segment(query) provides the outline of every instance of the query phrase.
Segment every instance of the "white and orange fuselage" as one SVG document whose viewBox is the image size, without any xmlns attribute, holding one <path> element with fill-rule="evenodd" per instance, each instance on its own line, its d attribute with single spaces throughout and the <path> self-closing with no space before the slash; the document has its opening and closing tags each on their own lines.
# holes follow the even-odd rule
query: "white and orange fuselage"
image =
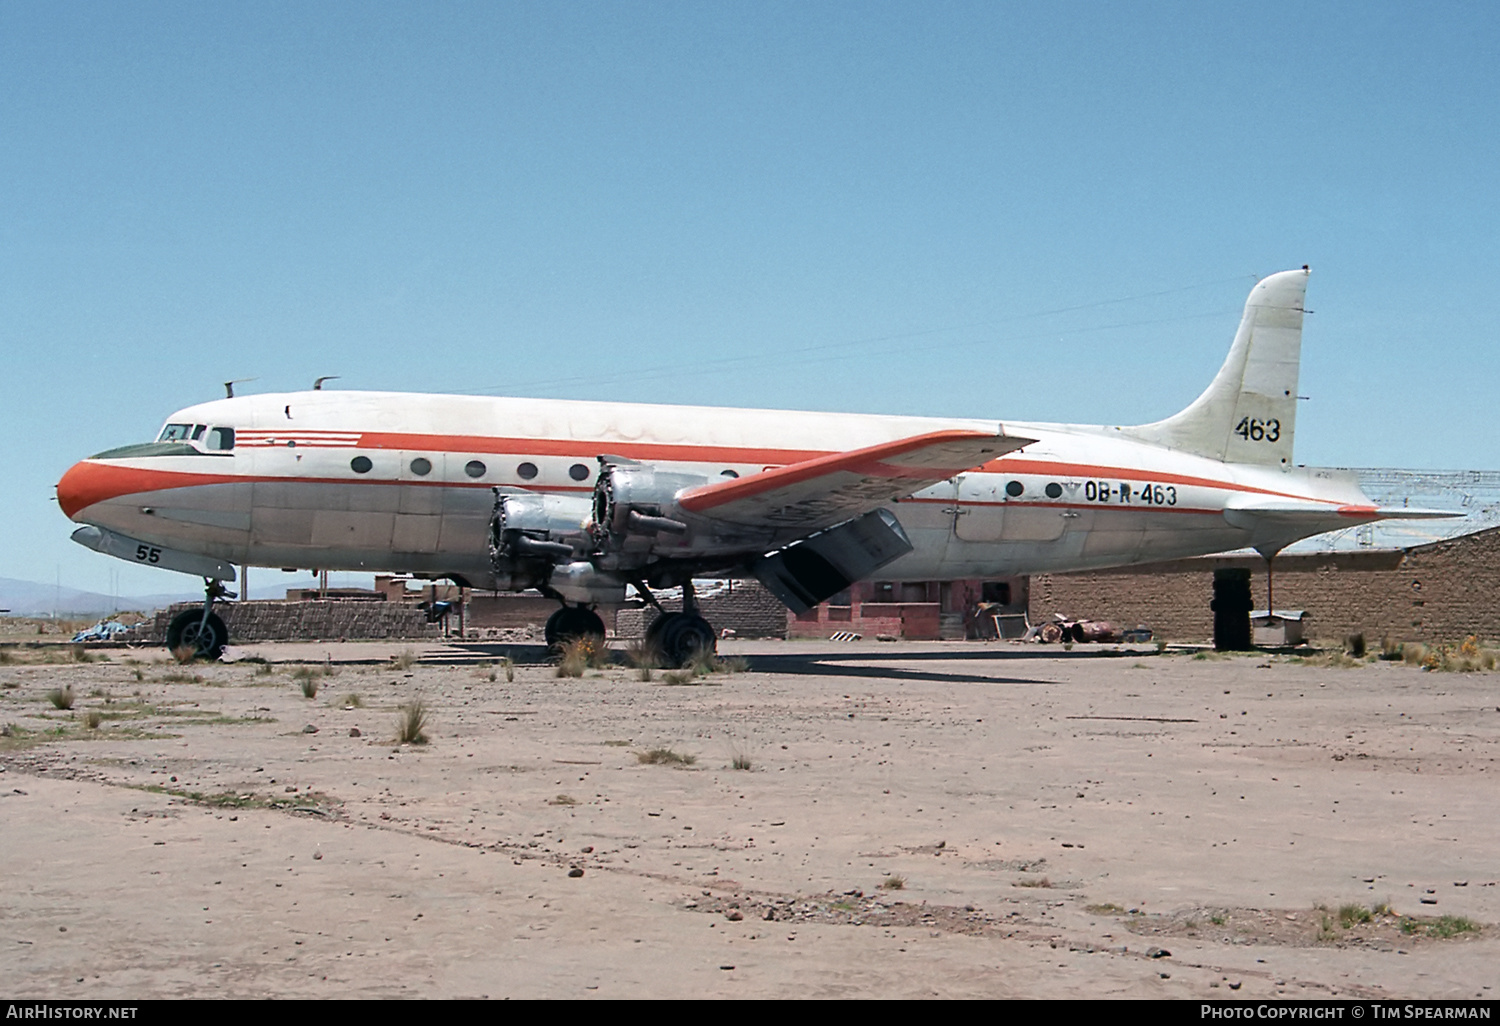
<svg viewBox="0 0 1500 1026">
<path fill-rule="evenodd" d="M 593 490 L 601 455 L 623 457 L 707 479 L 743 477 L 833 454 L 940 431 L 996 431 L 994 422 L 863 415 L 384 393 L 318 391 L 217 400 L 186 408 L 167 421 L 187 428 L 187 438 L 106 453 L 74 465 L 57 486 L 61 509 L 73 520 L 107 529 L 147 546 L 195 553 L 230 564 L 460 576 L 479 588 L 494 586 L 486 538 L 496 490 L 586 496 Z M 1299 510 L 1298 536 L 1374 519 L 1376 511 L 1349 476 L 1330 471 L 1229 464 L 1143 443 L 1101 427 L 1006 423 L 1004 430 L 1036 441 L 899 501 L 893 506 L 915 549 L 880 571 L 891 580 L 953 579 L 1106 567 L 1285 542 L 1285 525 L 1236 511 L 1283 503 Z M 210 430 L 233 429 L 233 448 L 205 449 Z"/>
<path fill-rule="evenodd" d="M 1109 427 L 786 411 L 319 390 L 223 399 L 186 408 L 171 416 L 156 442 L 101 453 L 70 468 L 57 487 L 63 512 L 83 525 L 74 538 L 117 557 L 221 579 L 233 578 L 232 564 L 443 575 L 483 588 L 539 587 L 566 601 L 590 603 L 623 596 L 626 583 L 673 584 L 698 575 L 754 573 L 794 608 L 820 600 L 845 581 L 875 572 L 889 580 L 939 580 L 1103 568 L 1253 547 L 1268 555 L 1303 537 L 1384 517 L 1426 515 L 1421 511 L 1376 509 L 1348 473 L 1299 467 L 1292 461 L 1306 268 L 1269 276 L 1253 288 L 1228 357 L 1208 389 L 1184 411 L 1151 425 Z"/>
</svg>

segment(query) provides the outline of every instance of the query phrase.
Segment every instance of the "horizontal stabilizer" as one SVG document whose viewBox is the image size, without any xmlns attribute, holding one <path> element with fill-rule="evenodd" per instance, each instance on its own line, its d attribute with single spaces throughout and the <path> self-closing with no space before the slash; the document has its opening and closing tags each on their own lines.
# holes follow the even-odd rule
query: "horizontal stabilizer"
<svg viewBox="0 0 1500 1026">
<path fill-rule="evenodd" d="M 1406 519 L 1416 520 L 1458 518 L 1465 516 L 1461 512 L 1409 507 L 1379 507 L 1361 504 L 1346 504 L 1338 505 L 1293 499 L 1285 500 L 1248 498 L 1232 501 L 1224 512 L 1227 519 L 1236 524 L 1243 520 L 1273 521 L 1287 523 L 1332 521 L 1344 526 L 1352 521 L 1365 522 Z"/>
<path fill-rule="evenodd" d="M 1434 509 L 1399 507 L 1380 507 L 1375 510 L 1376 517 L 1381 520 L 1417 520 L 1461 518 L 1467 514 L 1460 512 Z"/>
<path fill-rule="evenodd" d="M 1022 447 L 1036 440 L 1006 435 L 1002 427 L 994 433 L 965 430 L 938 431 L 775 468 L 757 474 L 696 487 L 678 494 L 677 503 L 683 510 L 705 518 L 746 526 L 806 527 L 810 529 L 835 524 L 911 494 Z"/>
</svg>

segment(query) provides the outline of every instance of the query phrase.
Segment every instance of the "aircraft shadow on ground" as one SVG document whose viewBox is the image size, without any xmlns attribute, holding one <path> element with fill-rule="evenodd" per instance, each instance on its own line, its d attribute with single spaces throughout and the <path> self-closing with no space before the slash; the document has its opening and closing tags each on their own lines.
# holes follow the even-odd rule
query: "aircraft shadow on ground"
<svg viewBox="0 0 1500 1026">
<path fill-rule="evenodd" d="M 816 676 L 907 680 L 944 683 L 1025 684 L 1049 683 L 1036 678 L 934 671 L 911 668 L 911 663 L 970 661 L 977 662 L 1024 659 L 1048 661 L 1147 655 L 1143 652 L 1032 650 L 971 650 L 948 652 L 920 651 L 867 651 L 766 654 L 745 655 L 751 672 Z M 551 657 L 546 646 L 538 644 L 490 642 L 452 642 L 449 647 L 460 651 L 425 655 L 421 660 L 424 665 L 462 665 L 473 666 L 509 658 L 519 665 L 546 664 Z M 623 652 L 612 651 L 612 664 L 626 665 Z M 872 663 L 907 664 L 900 666 L 867 665 Z"/>
</svg>

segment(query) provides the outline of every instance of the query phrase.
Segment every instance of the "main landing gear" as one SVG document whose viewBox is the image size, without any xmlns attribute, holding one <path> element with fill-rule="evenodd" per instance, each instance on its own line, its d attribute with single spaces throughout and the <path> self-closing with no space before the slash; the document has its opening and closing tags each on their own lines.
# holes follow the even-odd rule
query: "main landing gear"
<svg viewBox="0 0 1500 1026">
<path fill-rule="evenodd" d="M 216 662 L 221 656 L 228 640 L 227 628 L 221 618 L 211 610 L 215 598 L 233 597 L 218 580 L 205 580 L 205 603 L 202 609 L 190 609 L 177 614 L 169 624 L 166 634 L 166 647 L 175 654 L 185 649 L 191 649 L 193 657 Z"/>
<path fill-rule="evenodd" d="M 653 598 L 650 603 L 662 612 L 647 628 L 645 638 L 647 648 L 655 651 L 668 666 L 680 667 L 690 664 L 702 655 L 713 656 L 716 650 L 716 637 L 713 627 L 700 614 L 691 580 L 683 583 L 684 607 L 681 612 L 670 612 L 662 609 Z"/>
<path fill-rule="evenodd" d="M 544 627 L 544 637 L 549 648 L 555 649 L 571 641 L 582 639 L 594 639 L 596 645 L 602 645 L 605 637 L 605 626 L 602 620 L 593 610 L 583 606 L 564 606 L 550 616 Z"/>
</svg>

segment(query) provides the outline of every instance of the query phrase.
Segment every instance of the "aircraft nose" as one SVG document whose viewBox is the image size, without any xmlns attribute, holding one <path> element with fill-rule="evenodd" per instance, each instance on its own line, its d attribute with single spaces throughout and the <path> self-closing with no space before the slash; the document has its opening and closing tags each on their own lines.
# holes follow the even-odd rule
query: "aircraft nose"
<svg viewBox="0 0 1500 1026">
<path fill-rule="evenodd" d="M 63 513 L 71 519 L 76 519 L 76 514 L 98 499 L 93 495 L 97 490 L 91 487 L 91 466 L 84 461 L 75 464 L 66 471 L 56 486 L 56 498 Z"/>
<path fill-rule="evenodd" d="M 148 471 L 84 459 L 66 470 L 56 487 L 57 500 L 63 513 L 73 520 L 82 522 L 79 516 L 81 512 L 102 501 L 124 495 L 150 490 L 157 486 Z"/>
</svg>

